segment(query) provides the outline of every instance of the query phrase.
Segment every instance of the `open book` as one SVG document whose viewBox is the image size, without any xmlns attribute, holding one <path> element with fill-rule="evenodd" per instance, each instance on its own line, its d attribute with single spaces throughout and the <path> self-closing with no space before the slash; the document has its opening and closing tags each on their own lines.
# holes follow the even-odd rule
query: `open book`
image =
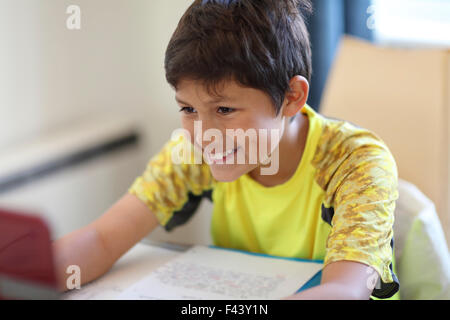
<svg viewBox="0 0 450 320">
<path fill-rule="evenodd" d="M 213 300 L 254 300 L 277 299 L 289 296 L 308 287 L 316 285 L 320 282 L 320 278 L 322 266 L 322 261 L 313 261 L 297 259 L 275 257 L 216 247 L 195 246 L 166 263 L 118 295 L 115 299 L 174 299 L 181 300 L 185 299 L 200 300 L 204 299 Z"/>
</svg>

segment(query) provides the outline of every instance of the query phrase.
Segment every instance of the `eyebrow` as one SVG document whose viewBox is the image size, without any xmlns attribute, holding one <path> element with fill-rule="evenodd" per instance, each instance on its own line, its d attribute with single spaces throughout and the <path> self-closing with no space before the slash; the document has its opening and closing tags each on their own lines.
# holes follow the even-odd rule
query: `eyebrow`
<svg viewBox="0 0 450 320">
<path fill-rule="evenodd" d="M 229 97 L 223 96 L 222 96 L 212 99 L 209 100 L 204 103 L 209 104 L 211 105 L 220 102 L 235 102 L 235 100 Z M 179 97 L 175 96 L 175 99 L 178 103 L 186 105 L 191 105 L 191 104 L 180 99 Z"/>
</svg>

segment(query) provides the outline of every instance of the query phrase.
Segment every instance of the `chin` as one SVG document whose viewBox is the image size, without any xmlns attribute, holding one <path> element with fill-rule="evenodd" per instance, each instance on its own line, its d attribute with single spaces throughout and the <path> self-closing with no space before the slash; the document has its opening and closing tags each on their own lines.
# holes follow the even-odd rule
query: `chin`
<svg viewBox="0 0 450 320">
<path fill-rule="evenodd" d="M 250 168 L 242 168 L 242 166 L 236 165 L 210 165 L 210 167 L 211 173 L 215 180 L 219 181 L 220 182 L 231 182 L 235 181 L 245 174 L 252 170 L 248 169 Z"/>
</svg>

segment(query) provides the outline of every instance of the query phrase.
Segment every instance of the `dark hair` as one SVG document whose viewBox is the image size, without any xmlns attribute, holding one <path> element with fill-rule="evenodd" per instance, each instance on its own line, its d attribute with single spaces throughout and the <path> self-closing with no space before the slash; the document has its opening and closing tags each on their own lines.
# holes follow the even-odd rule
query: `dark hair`
<svg viewBox="0 0 450 320">
<path fill-rule="evenodd" d="M 187 10 L 181 19 L 170 41 L 166 52 L 165 61 L 166 78 L 169 84 L 176 89 L 180 80 L 184 79 L 201 80 L 208 90 L 218 95 L 217 86 L 223 81 L 232 79 L 244 86 L 261 90 L 269 95 L 275 106 L 276 114 L 278 115 L 289 87 L 289 80 L 296 75 L 304 76 L 310 82 L 312 72 L 310 40 L 303 13 L 312 13 L 312 6 L 310 0 L 196 0 Z"/>
</svg>

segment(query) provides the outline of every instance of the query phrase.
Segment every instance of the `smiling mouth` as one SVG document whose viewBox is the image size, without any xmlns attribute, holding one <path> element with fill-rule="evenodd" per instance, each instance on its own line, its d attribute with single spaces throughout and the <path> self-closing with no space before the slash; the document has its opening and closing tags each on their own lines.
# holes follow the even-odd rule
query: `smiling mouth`
<svg viewBox="0 0 450 320">
<path fill-rule="evenodd" d="M 220 153 L 210 154 L 207 155 L 209 159 L 213 162 L 224 161 L 228 158 L 235 155 L 239 148 L 234 148 L 236 149 L 232 149 L 224 153 Z"/>
</svg>

